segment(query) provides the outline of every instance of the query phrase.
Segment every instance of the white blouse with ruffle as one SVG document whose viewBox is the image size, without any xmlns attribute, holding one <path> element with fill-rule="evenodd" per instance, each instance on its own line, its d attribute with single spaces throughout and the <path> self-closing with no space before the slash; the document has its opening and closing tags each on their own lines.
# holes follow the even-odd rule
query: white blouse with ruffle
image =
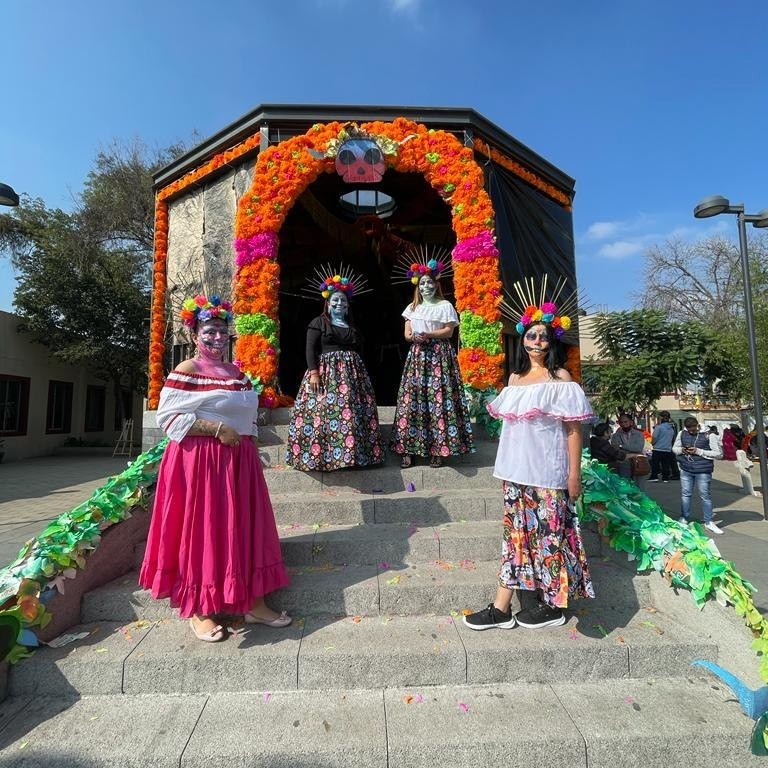
<svg viewBox="0 0 768 768">
<path fill-rule="evenodd" d="M 158 424 L 174 442 L 181 442 L 197 418 L 231 426 L 240 435 L 257 435 L 258 393 L 253 390 L 249 379 L 243 375 L 238 378 L 216 378 L 194 373 L 183 373 L 174 370 L 169 375 L 161 391 L 156 418 Z"/>
<path fill-rule="evenodd" d="M 417 305 L 416 310 L 412 309 L 412 304 L 408 305 L 401 316 L 410 321 L 412 329 L 415 334 L 439 330 L 446 324 L 459 325 L 459 317 L 453 305 L 448 300 L 441 300 L 433 304 L 423 302 Z"/>
<path fill-rule="evenodd" d="M 565 422 L 593 421 L 594 417 L 591 407 L 579 383 L 564 381 L 549 381 L 528 385 L 506 386 L 487 407 L 492 417 L 504 419 L 494 469 L 494 477 L 524 485 L 554 489 L 566 489 L 569 468 Z"/>
</svg>

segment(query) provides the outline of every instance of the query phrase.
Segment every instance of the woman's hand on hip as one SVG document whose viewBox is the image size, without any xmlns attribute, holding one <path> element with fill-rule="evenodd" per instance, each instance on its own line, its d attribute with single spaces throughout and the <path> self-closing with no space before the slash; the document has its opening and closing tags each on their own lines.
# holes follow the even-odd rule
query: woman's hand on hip
<svg viewBox="0 0 768 768">
<path fill-rule="evenodd" d="M 219 430 L 218 439 L 223 445 L 230 446 L 237 446 L 240 442 L 240 436 L 238 432 L 230 426 L 222 424 Z"/>
</svg>

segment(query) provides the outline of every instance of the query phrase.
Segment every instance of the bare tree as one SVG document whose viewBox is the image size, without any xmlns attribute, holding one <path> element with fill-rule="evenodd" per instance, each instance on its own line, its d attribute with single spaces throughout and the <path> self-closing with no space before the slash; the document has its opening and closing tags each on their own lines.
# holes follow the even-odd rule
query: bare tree
<svg viewBox="0 0 768 768">
<path fill-rule="evenodd" d="M 743 288 L 739 250 L 736 244 L 723 237 L 712 237 L 696 242 L 685 242 L 681 240 L 671 240 L 660 246 L 654 246 L 645 253 L 644 286 L 642 292 L 634 295 L 637 303 L 644 308 L 661 310 L 672 320 L 695 320 L 710 326 L 722 326 L 743 315 Z M 768 271 L 768 238 L 764 234 L 750 235 L 749 249 L 754 293 L 760 295 L 767 290 L 766 275 Z"/>
</svg>

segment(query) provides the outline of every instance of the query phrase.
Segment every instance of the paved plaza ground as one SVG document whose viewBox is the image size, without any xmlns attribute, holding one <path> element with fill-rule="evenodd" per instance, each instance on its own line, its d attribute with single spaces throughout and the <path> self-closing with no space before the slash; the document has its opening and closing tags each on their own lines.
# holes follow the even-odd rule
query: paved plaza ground
<svg viewBox="0 0 768 768">
<path fill-rule="evenodd" d="M 0 564 L 6 564 L 13 559 L 24 542 L 41 530 L 48 521 L 84 500 L 110 476 L 121 472 L 127 464 L 126 457 L 92 456 L 52 456 L 0 464 Z M 744 496 L 737 470 L 730 462 L 718 461 L 711 485 L 716 517 L 725 533 L 714 538 L 723 556 L 735 563 L 739 573 L 758 588 L 755 603 L 761 612 L 768 613 L 768 568 L 765 563 L 768 552 L 768 522 L 763 520 L 762 498 Z M 672 481 L 668 483 L 648 483 L 645 490 L 675 520 L 679 514 L 679 482 Z M 701 519 L 700 504 L 695 496 L 691 517 Z M 757 465 L 752 471 L 757 488 L 759 484 L 759 469 Z"/>
</svg>

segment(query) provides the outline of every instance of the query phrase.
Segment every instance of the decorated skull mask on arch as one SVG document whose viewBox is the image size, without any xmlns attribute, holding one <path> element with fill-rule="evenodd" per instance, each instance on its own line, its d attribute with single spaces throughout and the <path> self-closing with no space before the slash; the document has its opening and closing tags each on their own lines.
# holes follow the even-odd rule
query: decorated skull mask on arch
<svg viewBox="0 0 768 768">
<path fill-rule="evenodd" d="M 384 155 L 382 151 L 374 140 L 365 138 L 354 138 L 346 140 L 340 145 L 335 162 L 336 170 L 346 183 L 375 183 L 380 182 L 386 169 Z"/>
</svg>

